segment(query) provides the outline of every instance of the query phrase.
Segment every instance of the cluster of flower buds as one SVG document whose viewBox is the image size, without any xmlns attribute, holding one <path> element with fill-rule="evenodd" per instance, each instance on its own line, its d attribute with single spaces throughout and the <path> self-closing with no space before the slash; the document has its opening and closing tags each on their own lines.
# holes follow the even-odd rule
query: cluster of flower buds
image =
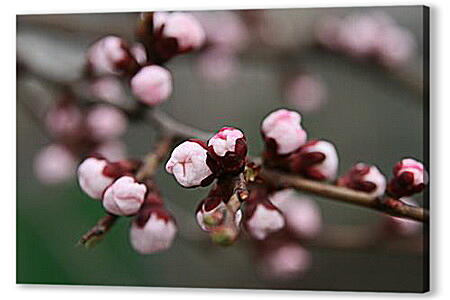
<svg viewBox="0 0 450 300">
<path fill-rule="evenodd" d="M 135 175 L 141 163 L 129 160 L 124 160 L 116 162 L 112 162 L 102 157 L 91 156 L 85 159 L 78 168 L 78 179 L 81 189 L 92 198 L 101 200 L 105 211 L 112 215 L 121 216 L 136 216 L 131 227 L 130 236 L 130 240 L 134 249 L 140 253 L 145 254 L 149 254 L 169 248 L 175 236 L 177 230 L 174 220 L 164 207 L 161 196 L 154 183 L 150 179 L 145 182 L 140 182 L 136 179 Z"/>
<path fill-rule="evenodd" d="M 366 14 L 352 14 L 342 19 L 337 17 L 326 17 L 318 24 L 316 34 L 317 41 L 323 46 L 333 51 L 340 51 L 353 57 L 360 58 L 376 59 L 378 62 L 387 67 L 395 67 L 403 65 L 412 57 L 416 47 L 416 40 L 410 31 L 399 25 L 389 16 L 381 12 Z"/>
<path fill-rule="evenodd" d="M 246 26 L 238 14 L 234 12 L 226 11 L 217 11 L 215 12 L 200 12 L 196 14 L 199 20 L 205 29 L 206 40 L 205 45 L 205 51 L 199 54 L 198 63 L 198 70 L 200 74 L 204 79 L 220 83 L 225 83 L 229 81 L 237 71 L 239 64 L 237 57 L 239 52 L 246 48 L 249 38 L 249 34 Z"/>
<path fill-rule="evenodd" d="M 366 192 L 376 197 L 384 195 L 386 188 L 386 180 L 385 176 L 381 173 L 377 167 L 373 165 L 369 165 L 362 163 L 358 163 L 353 166 L 350 169 L 346 174 L 338 179 L 337 184 L 343 186 L 356 190 Z"/>
<path fill-rule="evenodd" d="M 422 163 L 419 162 L 411 158 L 405 158 L 396 164 L 393 169 L 393 173 L 394 177 L 390 180 L 387 189 L 388 193 L 393 197 L 398 199 L 402 197 L 407 197 L 420 192 L 425 188 L 425 186 L 428 182 L 428 175 Z"/>
<path fill-rule="evenodd" d="M 71 94 L 65 94 L 48 109 L 45 120 L 46 128 L 53 138 L 53 143 L 43 149 L 37 156 L 35 162 L 35 171 L 38 179 L 44 183 L 52 184 L 61 182 L 72 177 L 74 173 L 79 158 L 95 153 L 106 157 L 112 160 L 117 160 L 122 159 L 125 155 L 125 145 L 119 139 L 127 129 L 128 123 L 127 119 L 122 111 L 111 106 L 105 105 L 95 105 L 87 107 L 80 107 Z"/>
<path fill-rule="evenodd" d="M 246 139 L 244 135 L 240 130 L 230 127 L 224 127 L 217 132 L 214 136 L 209 139 L 207 143 L 199 140 L 188 140 L 177 146 L 173 151 L 170 158 L 166 164 L 166 171 L 174 176 L 178 183 L 185 187 L 208 186 L 215 178 L 219 178 L 223 176 L 236 175 L 242 172 L 245 166 L 246 161 L 247 149 Z"/>
<path fill-rule="evenodd" d="M 261 131 L 266 145 L 265 151 L 263 155 L 265 163 L 273 167 L 278 168 L 316 180 L 333 180 L 336 175 L 338 167 L 338 157 L 334 145 L 327 141 L 321 140 L 311 140 L 307 142 L 307 133 L 300 125 L 301 117 L 297 112 L 281 109 L 268 115 L 262 123 Z"/>
<path fill-rule="evenodd" d="M 326 102 L 327 93 L 327 89 L 322 79 L 317 76 L 310 74 L 306 73 L 302 73 L 293 77 L 289 79 L 285 85 L 284 94 L 286 102 L 294 106 L 303 112 L 311 112 L 319 110 Z"/>
</svg>

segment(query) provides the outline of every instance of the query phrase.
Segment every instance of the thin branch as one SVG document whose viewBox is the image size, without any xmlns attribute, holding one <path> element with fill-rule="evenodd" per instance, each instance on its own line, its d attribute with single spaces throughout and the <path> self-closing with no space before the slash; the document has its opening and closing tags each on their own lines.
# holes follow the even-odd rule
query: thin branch
<svg viewBox="0 0 450 300">
<path fill-rule="evenodd" d="M 97 244 L 113 226 L 117 220 L 119 216 L 109 214 L 105 216 L 98 220 L 98 221 L 94 227 L 93 227 L 83 235 L 78 244 L 83 245 L 87 248 L 91 248 Z"/>
<path fill-rule="evenodd" d="M 367 193 L 357 191 L 343 187 L 306 179 L 301 177 L 279 172 L 265 168 L 262 168 L 259 174 L 263 179 L 277 187 L 287 188 L 291 188 L 336 200 L 362 207 L 373 209 L 393 216 L 410 219 L 422 222 L 428 222 L 429 218 L 428 211 L 420 207 L 412 206 L 404 203 L 398 200 L 386 197 L 382 198 L 374 197 Z"/>
</svg>

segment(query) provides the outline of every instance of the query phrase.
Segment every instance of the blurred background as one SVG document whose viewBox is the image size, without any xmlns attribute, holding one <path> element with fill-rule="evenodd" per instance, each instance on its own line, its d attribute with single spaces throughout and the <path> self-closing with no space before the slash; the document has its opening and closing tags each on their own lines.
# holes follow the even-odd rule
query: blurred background
<svg viewBox="0 0 450 300">
<path fill-rule="evenodd" d="M 137 254 L 128 243 L 129 220 L 122 217 L 100 244 L 88 251 L 76 242 L 104 214 L 100 202 L 92 200 L 79 189 L 74 172 L 64 172 L 79 163 L 61 163 L 56 160 L 57 152 L 47 152 L 46 160 L 63 181 L 43 175 L 39 170 L 42 153 L 53 141 L 45 131 L 45 116 L 65 86 L 78 82 L 83 70 L 85 50 L 93 41 L 107 34 L 118 35 L 133 42 L 138 13 L 107 13 L 103 14 L 34 15 L 17 16 L 17 59 L 18 63 L 17 102 L 17 283 L 226 288 L 241 288 L 420 292 L 426 289 L 428 280 L 428 249 L 422 245 L 423 227 L 408 235 L 387 235 L 386 241 L 372 245 L 320 243 L 304 246 L 311 255 L 310 267 L 297 276 L 282 280 L 261 275 L 256 247 L 244 237 L 228 249 L 212 244 L 207 235 L 200 231 L 194 219 L 196 204 L 208 193 L 206 189 L 184 190 L 162 168 L 156 177 L 168 206 L 177 219 L 179 233 L 174 245 L 166 252 L 145 256 Z M 167 66 L 174 76 L 174 94 L 161 108 L 177 119 L 205 130 L 216 130 L 225 125 L 240 127 L 246 134 L 251 155 L 260 155 L 263 145 L 259 130 L 260 121 L 272 110 L 283 107 L 299 110 L 303 117 L 302 123 L 311 138 L 322 138 L 335 143 L 340 159 L 340 175 L 358 161 L 377 165 L 386 176 L 390 176 L 393 165 L 404 156 L 426 161 L 427 134 L 424 130 L 424 116 L 428 113 L 423 94 L 423 6 L 400 7 L 289 9 L 217 12 L 194 12 L 206 29 L 210 45 L 204 50 L 172 59 Z M 309 195 L 320 206 L 324 227 L 341 234 L 344 227 L 366 239 L 377 236 L 387 218 L 377 213 Z M 145 122 L 130 122 L 125 133 L 117 140 L 114 155 L 140 157 L 149 151 L 155 136 L 153 129 Z M 396 29 L 374 39 L 373 22 Z M 368 51 L 364 47 L 376 40 L 380 42 L 378 52 Z M 121 101 L 112 96 L 107 101 Z M 419 195 L 415 200 L 424 204 Z"/>
</svg>

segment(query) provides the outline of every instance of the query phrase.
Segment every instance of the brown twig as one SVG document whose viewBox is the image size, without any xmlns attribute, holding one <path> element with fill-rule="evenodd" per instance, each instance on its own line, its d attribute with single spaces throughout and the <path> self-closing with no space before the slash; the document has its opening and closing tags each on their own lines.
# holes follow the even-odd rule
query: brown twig
<svg viewBox="0 0 450 300">
<path fill-rule="evenodd" d="M 412 206 L 404 203 L 398 200 L 386 197 L 382 198 L 374 197 L 367 193 L 357 191 L 343 187 L 311 180 L 265 168 L 262 168 L 259 174 L 265 181 L 269 182 L 275 186 L 281 188 L 291 188 L 347 203 L 376 210 L 393 216 L 410 219 L 423 222 L 428 222 L 429 218 L 428 211 L 420 207 Z"/>
<path fill-rule="evenodd" d="M 79 241 L 78 244 L 83 245 L 87 248 L 91 248 L 97 244 L 113 226 L 117 220 L 118 216 L 110 214 L 106 215 L 99 219 L 95 226 L 85 233 Z"/>
</svg>

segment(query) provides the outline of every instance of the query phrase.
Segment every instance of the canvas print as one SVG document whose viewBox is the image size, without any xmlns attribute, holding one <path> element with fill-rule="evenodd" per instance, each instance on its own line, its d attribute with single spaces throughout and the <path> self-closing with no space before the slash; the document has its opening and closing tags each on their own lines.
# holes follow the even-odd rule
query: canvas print
<svg viewBox="0 0 450 300">
<path fill-rule="evenodd" d="M 98 285 L 164 287 L 402 292 L 422 293 L 429 290 L 429 38 L 429 9 L 422 6 L 379 7 L 303 8 L 205 11 L 178 11 L 29 15 L 17 15 L 17 284 Z"/>
</svg>

